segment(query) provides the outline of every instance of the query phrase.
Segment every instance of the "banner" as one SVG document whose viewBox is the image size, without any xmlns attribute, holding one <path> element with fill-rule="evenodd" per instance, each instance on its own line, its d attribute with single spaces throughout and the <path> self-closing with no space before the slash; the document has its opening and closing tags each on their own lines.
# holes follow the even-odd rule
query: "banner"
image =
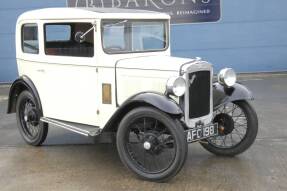
<svg viewBox="0 0 287 191">
<path fill-rule="evenodd" d="M 110 8 L 116 8 L 137 9 L 141 9 L 168 13 L 171 17 L 171 24 L 189 23 L 210 22 L 214 22 L 219 20 L 221 15 L 220 0 L 67 0 L 67 7 L 87 7 Z"/>
</svg>

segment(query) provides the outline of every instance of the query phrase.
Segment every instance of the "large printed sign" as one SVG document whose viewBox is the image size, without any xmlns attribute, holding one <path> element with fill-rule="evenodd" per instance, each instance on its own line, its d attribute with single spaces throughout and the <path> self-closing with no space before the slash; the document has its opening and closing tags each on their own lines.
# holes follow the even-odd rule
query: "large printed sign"
<svg viewBox="0 0 287 191">
<path fill-rule="evenodd" d="M 141 9 L 167 13 L 171 15 L 172 20 L 171 21 L 173 24 L 184 23 L 213 22 L 220 20 L 221 11 L 220 4 L 220 0 L 67 0 L 67 7 L 88 7 L 111 8 L 118 8 L 137 9 Z"/>
</svg>

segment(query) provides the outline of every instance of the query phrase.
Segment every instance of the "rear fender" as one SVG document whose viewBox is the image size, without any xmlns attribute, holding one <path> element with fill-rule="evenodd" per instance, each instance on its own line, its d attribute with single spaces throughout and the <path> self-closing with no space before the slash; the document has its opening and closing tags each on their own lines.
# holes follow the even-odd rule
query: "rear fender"
<svg viewBox="0 0 287 191">
<path fill-rule="evenodd" d="M 25 90 L 27 90 L 32 93 L 37 103 L 36 103 L 38 108 L 42 111 L 42 108 L 40 98 L 37 90 L 34 84 L 31 79 L 26 76 L 22 76 L 13 82 L 13 83 L 10 89 L 9 96 L 7 112 L 8 114 L 11 113 L 15 113 L 16 111 L 16 105 L 17 99 L 21 92 Z"/>
</svg>

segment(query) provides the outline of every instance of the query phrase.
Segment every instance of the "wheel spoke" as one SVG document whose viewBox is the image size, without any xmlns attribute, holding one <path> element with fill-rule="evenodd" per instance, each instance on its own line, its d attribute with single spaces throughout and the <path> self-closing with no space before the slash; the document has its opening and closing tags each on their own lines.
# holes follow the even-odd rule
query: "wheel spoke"
<svg viewBox="0 0 287 191">
<path fill-rule="evenodd" d="M 234 141 L 233 138 L 232 133 L 230 133 L 231 145 L 233 146 Z"/>
<path fill-rule="evenodd" d="M 233 133 L 239 136 L 242 141 L 244 135 L 242 133 L 241 135 L 241 131 L 240 133 L 235 127 L 235 131 L 238 133 Z"/>
<path fill-rule="evenodd" d="M 228 136 L 224 136 L 223 143 L 224 141 L 224 146 L 226 146 L 226 137 Z"/>
<path fill-rule="evenodd" d="M 144 154 L 143 159 L 144 160 L 143 163 L 145 169 L 146 167 L 146 160 L 145 156 L 146 158 L 145 154 L 146 156 L 146 151 L 144 149 L 143 154 Z"/>
<path fill-rule="evenodd" d="M 128 142 L 128 144 L 133 145 L 137 145 L 142 143 L 139 142 Z"/>
<path fill-rule="evenodd" d="M 144 122 L 144 133 L 146 133 L 146 118 L 143 118 Z"/>
<path fill-rule="evenodd" d="M 157 155 L 152 155 L 153 161 L 153 163 L 156 168 L 156 169 L 160 169 L 158 163 L 156 156 Z"/>
<path fill-rule="evenodd" d="M 220 135 L 216 137 L 206 139 L 212 145 L 219 148 L 231 148 L 239 144 L 244 138 L 247 132 L 248 126 L 247 119 L 243 109 L 238 105 L 234 103 L 228 103 L 217 109 L 219 110 L 214 111 L 214 117 L 213 119 L 215 120 L 217 116 L 224 115 L 226 115 L 226 117 L 220 117 L 219 124 L 223 125 L 224 129 L 224 132 Z M 224 125 L 230 124 L 230 119 L 232 122 L 232 126 L 233 127 L 228 130 L 229 126 L 224 127 L 226 126 Z"/>
<path fill-rule="evenodd" d="M 153 129 L 156 130 L 158 121 L 155 119 L 155 124 Z"/>
</svg>

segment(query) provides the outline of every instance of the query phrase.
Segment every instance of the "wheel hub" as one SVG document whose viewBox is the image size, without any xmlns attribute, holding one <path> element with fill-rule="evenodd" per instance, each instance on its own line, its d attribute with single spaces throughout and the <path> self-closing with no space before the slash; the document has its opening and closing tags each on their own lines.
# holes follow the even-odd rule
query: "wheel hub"
<svg viewBox="0 0 287 191">
<path fill-rule="evenodd" d="M 158 139 L 156 132 L 147 132 L 145 136 L 143 142 L 143 148 L 151 154 L 159 154 L 161 149 L 159 146 L 160 145 L 160 141 Z"/>
<path fill-rule="evenodd" d="M 27 122 L 28 122 L 28 116 L 26 114 L 24 117 L 24 121 Z"/>
<path fill-rule="evenodd" d="M 216 115 L 213 121 L 214 123 L 218 123 L 219 127 L 218 125 L 219 135 L 227 135 L 231 133 L 234 129 L 234 121 L 232 117 L 225 113 L 221 113 L 217 115 Z"/>
<path fill-rule="evenodd" d="M 34 126 L 38 125 L 39 121 L 39 118 L 36 110 L 34 109 L 30 109 L 32 110 L 29 110 L 27 115 L 24 116 L 24 120 L 25 122 L 29 122 Z"/>
<path fill-rule="evenodd" d="M 150 143 L 147 141 L 145 141 L 143 145 L 144 149 L 146 150 L 150 150 L 151 148 L 151 143 Z"/>
</svg>

